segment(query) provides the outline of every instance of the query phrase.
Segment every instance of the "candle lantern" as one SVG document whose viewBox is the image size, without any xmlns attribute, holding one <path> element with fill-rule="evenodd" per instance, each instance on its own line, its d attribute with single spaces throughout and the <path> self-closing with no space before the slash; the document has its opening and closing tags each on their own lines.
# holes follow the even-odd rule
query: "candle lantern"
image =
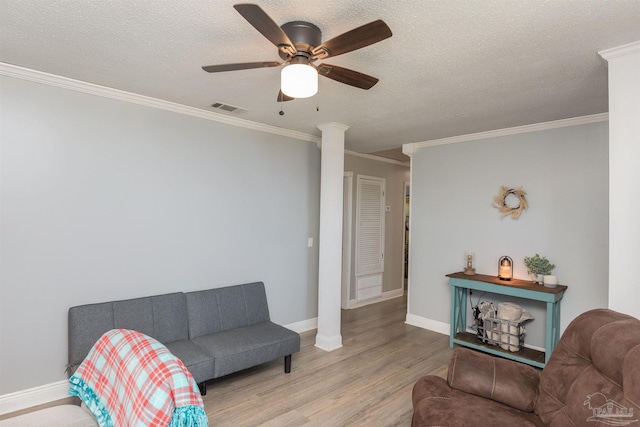
<svg viewBox="0 0 640 427">
<path fill-rule="evenodd" d="M 465 255 L 465 260 L 466 260 L 464 272 L 465 275 L 475 275 L 475 269 L 473 266 L 473 253 L 471 252 L 466 252 Z"/>
<path fill-rule="evenodd" d="M 499 260 L 499 272 L 498 276 L 500 280 L 508 281 L 512 279 L 513 275 L 513 262 L 511 258 L 507 256 L 502 256 Z"/>
</svg>

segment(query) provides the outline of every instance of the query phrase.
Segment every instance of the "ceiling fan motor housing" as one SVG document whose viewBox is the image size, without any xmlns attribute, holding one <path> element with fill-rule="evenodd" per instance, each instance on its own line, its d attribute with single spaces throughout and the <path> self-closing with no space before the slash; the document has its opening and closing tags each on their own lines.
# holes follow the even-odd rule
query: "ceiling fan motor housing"
<svg viewBox="0 0 640 427">
<path fill-rule="evenodd" d="M 306 57 L 310 58 L 312 49 L 322 43 L 321 40 L 322 34 L 320 29 L 315 25 L 311 23 L 303 21 L 292 21 L 282 25 L 281 28 L 289 38 L 294 45 L 299 54 L 302 53 L 307 53 Z M 286 50 L 280 47 L 279 52 L 280 57 L 284 60 L 288 60 L 290 57 Z"/>
</svg>

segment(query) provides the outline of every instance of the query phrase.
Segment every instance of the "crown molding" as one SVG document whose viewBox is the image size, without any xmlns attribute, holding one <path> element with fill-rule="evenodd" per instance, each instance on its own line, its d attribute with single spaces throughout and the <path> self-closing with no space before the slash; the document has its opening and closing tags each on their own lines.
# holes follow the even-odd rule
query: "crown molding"
<svg viewBox="0 0 640 427">
<path fill-rule="evenodd" d="M 412 154 L 419 149 L 433 146 L 464 142 L 490 138 L 520 134 L 573 126 L 608 121 L 608 113 L 602 113 L 591 115 L 559 120 L 540 123 L 476 133 L 427 141 L 403 144 L 403 152 Z"/>
<path fill-rule="evenodd" d="M 598 53 L 601 57 L 608 61 L 621 57 L 629 55 L 636 54 L 640 53 L 640 41 L 635 42 L 616 47 L 600 51 Z"/>
<path fill-rule="evenodd" d="M 406 167 L 410 166 L 409 162 L 404 162 L 397 160 L 369 154 L 354 152 L 355 151 L 344 150 L 345 155 L 350 155 L 365 158 L 376 161 L 398 165 Z"/>
<path fill-rule="evenodd" d="M 406 156 L 412 157 L 416 150 L 416 148 L 415 143 L 408 143 L 402 145 L 402 150 L 403 154 L 408 155 Z"/>
<path fill-rule="evenodd" d="M 107 87 L 68 78 L 0 62 L 0 75 L 6 76 L 89 94 L 163 110 L 222 123 L 306 141 L 318 144 L 321 140 L 319 136 L 304 133 L 264 124 L 205 110 L 159 99 Z"/>
</svg>

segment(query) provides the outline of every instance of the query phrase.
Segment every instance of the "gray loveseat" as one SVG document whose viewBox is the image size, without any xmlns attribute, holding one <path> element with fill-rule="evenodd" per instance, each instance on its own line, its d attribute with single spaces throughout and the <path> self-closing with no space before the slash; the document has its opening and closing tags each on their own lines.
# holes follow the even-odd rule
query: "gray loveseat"
<svg viewBox="0 0 640 427">
<path fill-rule="evenodd" d="M 162 343 L 175 355 L 180 358 L 199 384 L 202 395 L 206 394 L 206 381 L 270 361 L 279 357 L 284 357 L 286 374 L 291 371 L 291 354 L 300 351 L 300 335 L 270 321 L 265 289 L 262 282 L 246 284 L 185 293 L 175 293 L 124 300 L 78 306 L 69 309 L 69 357 L 68 372 L 72 375 L 101 335 L 112 329 L 129 329 L 141 332 L 154 338 Z"/>
</svg>

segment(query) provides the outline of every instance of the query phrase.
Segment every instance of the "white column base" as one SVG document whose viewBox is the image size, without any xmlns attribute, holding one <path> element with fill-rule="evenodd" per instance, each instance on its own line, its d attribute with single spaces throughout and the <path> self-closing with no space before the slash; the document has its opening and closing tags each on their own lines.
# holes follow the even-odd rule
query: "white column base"
<svg viewBox="0 0 640 427">
<path fill-rule="evenodd" d="M 342 347 L 342 336 L 340 335 L 335 336 L 331 337 L 327 337 L 319 334 L 316 337 L 316 342 L 315 347 L 316 347 L 328 352 L 338 349 Z"/>
</svg>

